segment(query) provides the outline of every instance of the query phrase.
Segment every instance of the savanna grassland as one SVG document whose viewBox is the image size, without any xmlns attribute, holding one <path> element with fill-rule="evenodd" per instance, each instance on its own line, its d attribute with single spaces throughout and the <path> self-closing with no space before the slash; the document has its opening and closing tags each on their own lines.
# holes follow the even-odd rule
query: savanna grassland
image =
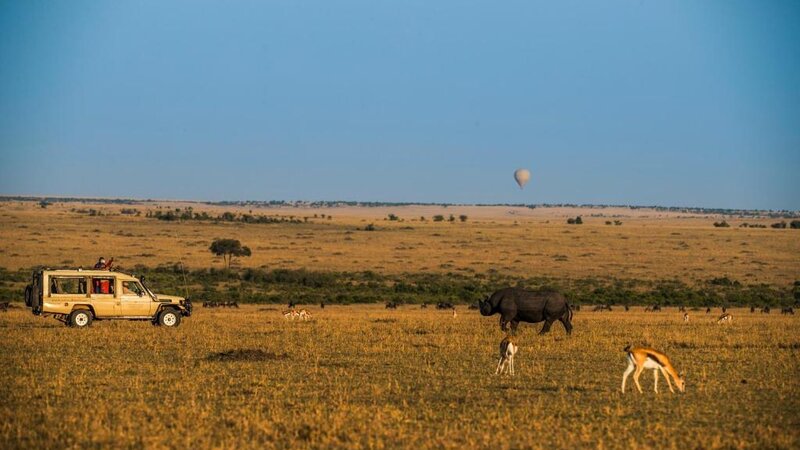
<svg viewBox="0 0 800 450">
<path fill-rule="evenodd" d="M 285 320 L 277 309 L 248 306 L 238 310 L 200 310 L 177 329 L 163 329 L 144 322 L 98 322 L 88 329 L 76 330 L 17 308 L 0 316 L 1 346 L 0 440 L 5 448 L 477 448 L 797 448 L 800 443 L 800 382 L 797 377 L 800 327 L 795 316 L 751 314 L 748 310 L 733 310 L 733 324 L 715 325 L 713 315 L 693 311 L 687 324 L 674 309 L 659 313 L 629 312 L 576 312 L 574 334 L 568 338 L 558 324 L 548 336 L 536 336 L 533 326 L 522 327 L 516 378 L 494 376 L 497 346 L 502 336 L 496 321 L 461 307 L 456 318 L 451 312 L 407 306 L 393 312 L 377 306 L 311 308 L 314 320 L 303 322 Z M 686 394 L 670 394 L 662 377 L 659 394 L 654 394 L 650 370 L 641 377 L 644 393 L 619 393 L 621 376 L 626 366 L 623 348 L 628 343 L 651 343 L 669 354 L 676 368 L 686 374 Z"/>
<path fill-rule="evenodd" d="M 760 304 L 792 304 L 800 275 L 800 230 L 769 228 L 778 219 L 729 217 L 627 209 L 408 206 L 364 208 L 256 208 L 173 202 L 149 202 L 132 205 L 57 203 L 42 208 L 35 202 L 1 201 L 0 206 L 0 291 L 17 306 L 0 315 L 0 446 L 6 448 L 640 448 L 797 448 L 800 444 L 800 381 L 796 376 L 800 349 L 800 316 L 752 313 L 748 308 L 732 308 L 733 324 L 716 325 L 717 307 L 712 314 L 691 310 L 688 324 L 674 306 L 652 314 L 635 305 L 630 311 L 592 312 L 587 306 L 575 313 L 573 335 L 568 337 L 557 322 L 549 335 L 536 336 L 539 326 L 522 325 L 516 378 L 493 376 L 500 332 L 497 317 L 486 318 L 464 306 L 498 283 L 532 280 L 531 285 L 590 286 L 580 292 L 583 305 L 607 302 L 592 283 L 639 283 L 629 289 L 657 289 L 657 282 L 682 283 L 702 305 L 723 289 L 712 305 L 722 305 L 744 292 Z M 33 266 L 88 267 L 101 255 L 114 258 L 120 268 L 145 271 L 159 290 L 182 294 L 182 272 L 169 272 L 177 262 L 187 269 L 196 312 L 175 330 L 155 327 L 146 322 L 96 322 L 86 330 L 71 329 L 50 318 L 36 317 L 21 307 L 23 283 Z M 619 391 L 627 344 L 649 344 L 667 353 L 688 382 L 686 394 L 670 394 L 662 378 L 658 396 L 652 392 L 652 372 L 641 376 L 645 393 Z M 353 292 L 351 298 L 418 300 L 444 289 L 443 299 L 456 300 L 458 314 L 407 304 L 394 311 L 379 305 L 337 305 L 337 291 Z M 191 209 L 195 212 L 266 215 L 286 221 L 274 223 L 208 220 L 164 221 L 146 216 L 155 212 Z M 215 238 L 236 238 L 252 250 L 252 257 L 235 259 L 232 271 L 208 272 L 224 264 L 207 250 Z M 327 302 L 327 308 L 305 305 L 315 316 L 306 322 L 284 320 L 274 299 L 291 299 L 294 294 Z M 199 307 L 205 292 L 221 296 L 236 292 L 239 302 L 258 293 L 265 303 L 224 310 Z M 301 272 L 299 281 L 273 282 L 276 269 Z M 412 295 L 414 284 L 433 276 L 436 283 Z M 583 216 L 583 225 L 567 225 L 567 217 Z M 673 291 L 659 290 L 666 306 Z M 724 219 L 730 228 L 714 228 L 712 223 Z M 768 228 L 739 228 L 743 222 Z"/>
</svg>

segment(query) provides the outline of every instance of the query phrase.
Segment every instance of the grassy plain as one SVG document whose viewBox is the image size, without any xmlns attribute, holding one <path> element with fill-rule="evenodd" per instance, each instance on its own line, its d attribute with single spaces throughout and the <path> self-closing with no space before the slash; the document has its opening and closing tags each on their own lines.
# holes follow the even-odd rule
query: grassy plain
<svg viewBox="0 0 800 450">
<path fill-rule="evenodd" d="M 311 309 L 315 318 L 308 322 L 288 322 L 273 308 L 247 306 L 239 310 L 200 309 L 177 329 L 156 328 L 145 322 L 97 322 L 87 330 L 76 330 L 17 308 L 0 315 L 0 356 L 0 440 L 5 448 L 471 448 L 798 448 L 800 444 L 800 381 L 796 376 L 800 346 L 800 323 L 796 316 L 763 315 L 736 308 L 731 325 L 715 325 L 713 316 L 694 312 L 687 324 L 673 307 L 661 313 L 627 312 L 576 312 L 574 335 L 567 337 L 557 323 L 550 335 L 537 336 L 532 326 L 522 328 L 516 378 L 494 376 L 497 346 L 502 336 L 496 321 L 460 307 L 456 318 L 450 312 L 403 307 L 396 312 L 365 305 Z M 652 373 L 642 375 L 644 394 L 618 392 L 626 364 L 622 348 L 629 343 L 648 343 L 666 352 L 688 381 L 686 394 L 670 394 L 661 379 L 661 394 L 652 393 Z"/>
<path fill-rule="evenodd" d="M 771 224 L 777 219 L 727 219 L 732 228 L 713 228 L 718 216 L 685 216 L 648 210 L 610 209 L 427 206 L 384 208 L 252 208 L 253 214 L 309 217 L 309 224 L 255 224 L 198 222 L 166 222 L 144 217 L 147 210 L 195 207 L 195 211 L 248 213 L 251 209 L 170 202 L 128 206 L 61 203 L 42 209 L 32 202 L 0 202 L 0 268 L 13 269 L 36 266 L 91 266 L 99 255 L 114 257 L 121 268 L 142 264 L 151 267 L 180 261 L 191 268 L 222 267 L 222 261 L 207 250 L 214 238 L 235 238 L 251 248 L 254 256 L 236 261 L 242 267 L 351 271 L 370 270 L 381 273 L 449 272 L 466 274 L 494 272 L 523 277 L 541 276 L 576 279 L 588 277 L 649 280 L 678 279 L 689 285 L 724 276 L 746 283 L 768 283 L 785 289 L 800 277 L 800 230 L 739 228 L 740 222 Z M 432 222 L 435 214 L 468 216 L 466 223 Z M 109 216 L 91 216 L 70 210 L 96 208 Z M 120 215 L 121 208 L 138 208 L 142 217 Z M 584 225 L 566 225 L 566 218 L 583 215 Z M 622 220 L 622 226 L 605 225 L 606 220 Z M 396 214 L 402 221 L 383 220 L 390 213 Z M 377 227 L 377 231 L 362 231 L 371 222 Z"/>
<path fill-rule="evenodd" d="M 517 378 L 494 377 L 497 347 L 502 336 L 496 321 L 459 306 L 457 314 L 408 306 L 392 312 L 375 305 L 312 307 L 313 322 L 286 322 L 275 307 L 248 305 L 238 310 L 200 309 L 178 329 L 161 329 L 144 322 L 97 322 L 87 330 L 75 330 L 17 307 L 0 316 L 0 448 L 471 448 L 583 447 L 588 448 L 799 448 L 800 440 L 800 382 L 797 376 L 800 328 L 796 316 L 750 314 L 748 310 L 733 309 L 734 323 L 716 326 L 713 316 L 693 311 L 687 324 L 673 307 L 661 313 L 580 311 L 575 314 L 575 333 L 568 338 L 557 323 L 550 335 L 539 337 L 529 325 L 522 329 Z M 202 222 L 165 222 L 145 217 L 147 210 L 193 207 L 196 211 L 250 213 L 248 208 L 166 202 L 126 205 L 58 203 L 42 209 L 32 202 L 0 202 L 0 269 L 91 266 L 99 255 L 115 258 L 119 267 L 170 265 L 179 261 L 193 269 L 223 266 L 207 249 L 214 238 L 237 238 L 252 249 L 253 257 L 238 260 L 238 268 L 275 268 L 408 274 L 541 276 L 562 279 L 678 280 L 691 286 L 722 276 L 747 284 L 766 283 L 786 291 L 800 275 L 800 230 L 738 228 L 741 222 L 769 224 L 778 220 L 725 218 L 732 228 L 713 228 L 722 217 L 662 213 L 651 210 L 487 207 L 303 208 L 253 209 L 253 214 L 308 217 L 308 223 L 258 224 Z M 687 378 L 687 394 L 652 393 L 652 374 L 643 375 L 645 394 L 618 392 L 626 362 L 622 348 L 629 344 L 649 344 L 666 352 Z M 468 216 L 467 222 L 432 222 L 435 214 Z M 584 225 L 566 225 L 566 218 L 583 215 Z M 121 215 L 121 208 L 138 208 L 141 216 Z M 72 210 L 102 210 L 101 217 Z M 400 221 L 382 220 L 392 212 Z M 604 225 L 615 218 L 622 226 Z M 378 230 L 363 231 L 372 222 Z"/>
</svg>

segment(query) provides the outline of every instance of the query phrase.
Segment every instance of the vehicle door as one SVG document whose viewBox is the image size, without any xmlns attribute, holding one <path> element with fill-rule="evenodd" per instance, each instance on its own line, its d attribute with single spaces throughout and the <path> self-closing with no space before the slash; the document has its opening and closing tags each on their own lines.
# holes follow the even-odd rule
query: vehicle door
<svg viewBox="0 0 800 450">
<path fill-rule="evenodd" d="M 91 302 L 97 317 L 112 317 L 117 315 L 119 298 L 115 296 L 116 286 L 116 278 L 112 275 L 104 275 L 100 276 L 92 276 L 89 284 L 91 292 L 90 296 Z"/>
<path fill-rule="evenodd" d="M 149 317 L 153 315 L 154 303 L 150 297 L 138 281 L 120 281 L 120 294 L 119 311 L 118 316 L 135 317 Z"/>
</svg>

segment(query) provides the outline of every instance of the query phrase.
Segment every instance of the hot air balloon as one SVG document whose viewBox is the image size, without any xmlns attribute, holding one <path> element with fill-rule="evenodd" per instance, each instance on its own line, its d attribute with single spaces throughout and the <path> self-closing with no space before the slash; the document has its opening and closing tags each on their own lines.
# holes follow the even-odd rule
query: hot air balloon
<svg viewBox="0 0 800 450">
<path fill-rule="evenodd" d="M 530 170 L 519 168 L 514 173 L 514 178 L 521 189 L 527 184 L 530 179 Z"/>
</svg>

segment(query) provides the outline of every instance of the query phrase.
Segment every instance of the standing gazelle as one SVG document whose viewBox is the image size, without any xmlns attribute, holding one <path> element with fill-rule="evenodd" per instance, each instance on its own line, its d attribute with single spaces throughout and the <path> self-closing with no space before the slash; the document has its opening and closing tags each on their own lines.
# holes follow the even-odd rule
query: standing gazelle
<svg viewBox="0 0 800 450">
<path fill-rule="evenodd" d="M 684 312 L 683 316 L 683 320 L 684 322 L 688 322 L 689 320 L 689 316 L 687 312 Z"/>
<path fill-rule="evenodd" d="M 674 368 L 665 354 L 651 348 L 639 347 L 631 347 L 630 345 L 623 349 L 627 352 L 628 366 L 623 375 L 622 384 L 622 393 L 625 392 L 626 381 L 632 372 L 634 373 L 634 381 L 639 392 L 642 393 L 642 389 L 639 383 L 639 378 L 643 370 L 651 368 L 654 372 L 654 390 L 658 394 L 658 375 L 659 371 L 663 374 L 667 381 L 670 391 L 674 393 L 670 378 L 671 375 L 680 392 L 684 392 L 685 386 L 685 382 Z"/>
<path fill-rule="evenodd" d="M 514 357 L 518 350 L 518 346 L 515 344 L 512 336 L 508 334 L 501 342 L 499 347 L 500 359 L 495 374 L 501 374 L 508 372 L 512 377 L 515 373 L 514 362 Z"/>
</svg>

